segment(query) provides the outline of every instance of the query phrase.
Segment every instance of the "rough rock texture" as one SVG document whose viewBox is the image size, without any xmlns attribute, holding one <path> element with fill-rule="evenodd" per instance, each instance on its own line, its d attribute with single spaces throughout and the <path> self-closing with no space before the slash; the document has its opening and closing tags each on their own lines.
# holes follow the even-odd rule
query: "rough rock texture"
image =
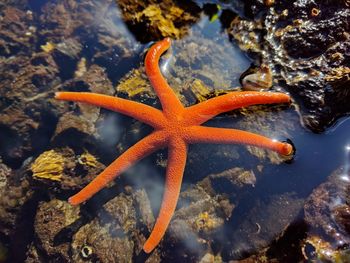
<svg viewBox="0 0 350 263">
<path fill-rule="evenodd" d="M 310 226 L 310 236 L 314 233 L 320 234 L 320 229 L 322 234 L 332 241 L 334 247 L 347 247 L 350 243 L 349 235 L 350 231 L 349 219 L 350 215 L 350 206 L 349 208 L 350 200 L 349 193 L 350 189 L 349 176 L 349 171 L 343 168 L 340 168 L 333 173 L 328 179 L 328 180 L 315 189 L 309 197 L 304 206 L 305 220 Z"/>
<path fill-rule="evenodd" d="M 54 131 L 53 141 L 58 144 L 70 144 L 75 147 L 86 144 L 89 144 L 89 141 L 96 140 L 98 136 L 96 129 L 96 125 L 100 115 L 100 108 L 80 103 L 76 104 L 74 102 L 60 118 L 57 124 L 55 132 Z M 103 68 L 96 65 L 93 65 L 82 74 L 82 76 L 66 82 L 59 87 L 59 90 L 66 91 L 79 91 L 100 93 L 108 95 L 114 95 L 112 84 L 108 78 Z"/>
<path fill-rule="evenodd" d="M 43 191 L 48 191 L 52 193 L 60 193 L 69 190 L 71 191 L 78 190 L 85 186 L 103 170 L 106 167 L 98 161 L 93 155 L 86 151 L 84 152 L 76 153 L 71 149 L 67 147 L 63 148 L 56 148 L 53 150 L 45 151 L 33 161 L 28 169 L 32 176 L 34 185 Z"/>
<path fill-rule="evenodd" d="M 0 212 L 1 261 L 3 251 L 8 250 L 8 262 L 24 262 L 27 250 L 28 260 L 45 262 L 49 256 L 53 260 L 59 250 L 51 251 L 54 246 L 53 234 L 46 252 L 33 240 L 34 233 L 46 235 L 34 228 L 34 221 L 38 204 L 42 200 L 40 207 L 51 199 L 66 198 L 92 180 L 104 167 L 95 157 L 97 145 L 96 141 L 99 136 L 96 128 L 97 122 L 102 120 L 99 108 L 59 102 L 53 99 L 54 92 L 60 90 L 90 91 L 114 95 L 114 88 L 106 72 L 106 66 L 113 64 L 113 69 L 123 56 L 133 56 L 137 44 L 133 46 L 125 34 L 125 28 L 111 22 L 117 11 L 114 1 L 61 1 L 44 3 L 43 1 L 3 1 L 0 4 L 0 68 L 2 73 L 0 79 L 0 154 L 1 158 L 0 169 Z M 52 231 L 60 231 L 59 215 L 55 224 L 50 225 Z M 55 208 L 55 203 L 48 203 L 47 210 Z M 79 136 L 70 138 L 75 129 Z M 86 27 L 86 34 L 80 31 Z M 39 209 L 37 216 L 44 211 Z M 75 143 L 70 144 L 68 138 Z M 97 16 L 100 20 L 96 24 Z M 86 57 L 82 57 L 82 51 Z"/>
<path fill-rule="evenodd" d="M 36 32 L 36 27 L 34 26 L 32 12 L 30 11 L 21 10 L 10 5 L 0 9 L 1 20 L 0 27 L 0 57 L 8 57 L 12 56 L 26 53 L 33 50 L 33 47 L 36 40 L 34 36 L 35 30 Z"/>
<path fill-rule="evenodd" d="M 79 207 L 74 207 L 64 201 L 54 199 L 48 202 L 41 202 L 38 208 L 35 220 L 36 247 L 40 249 L 41 257 L 49 259 L 53 258 L 61 262 L 70 262 L 69 250 L 70 246 L 66 239 L 69 239 L 69 235 L 60 235 L 63 230 L 67 230 L 73 227 L 74 223 L 79 219 Z"/>
<path fill-rule="evenodd" d="M 272 196 L 270 199 L 265 201 L 261 200 L 257 200 L 252 206 L 245 216 L 248 220 L 244 220 L 235 226 L 235 230 L 231 233 L 232 237 L 231 241 L 232 247 L 229 258 L 241 258 L 269 246 L 271 242 L 279 237 L 297 217 L 303 205 L 303 199 L 299 198 L 294 193 L 286 193 L 279 196 Z"/>
<path fill-rule="evenodd" d="M 166 256 L 165 260 L 179 261 L 189 259 L 193 261 L 199 261 L 207 253 L 212 251 L 212 243 L 218 233 L 221 233 L 227 220 L 232 216 L 232 212 L 236 205 L 230 200 L 228 196 L 220 191 L 216 191 L 215 185 L 218 184 L 220 179 L 225 179 L 229 180 L 233 177 L 227 173 L 220 175 L 211 175 L 181 193 L 178 205 L 178 209 L 176 210 L 166 235 L 162 244 L 165 249 Z M 231 182 L 238 187 L 243 187 L 240 183 Z M 236 173 L 238 178 L 238 173 Z"/>
<path fill-rule="evenodd" d="M 121 194 L 104 205 L 104 209 L 99 213 L 98 217 L 80 228 L 78 232 L 73 236 L 72 245 L 72 258 L 74 262 L 84 262 L 84 258 L 89 257 L 102 262 L 131 262 L 134 248 L 134 243 L 130 234 L 135 229 L 136 221 L 136 214 L 133 205 L 132 197 Z M 84 253 L 84 249 L 87 249 L 88 246 L 91 251 L 88 253 Z"/>
<path fill-rule="evenodd" d="M 19 57 L 10 57 L 4 60 L 0 67 L 2 72 L 0 95 L 3 99 L 1 100 L 0 125 L 2 127 L 0 133 L 3 139 L 0 145 L 0 152 L 5 162 L 11 164 L 11 166 L 16 166 L 27 157 L 29 152 L 39 150 L 48 143 L 48 139 L 46 135 L 52 133 L 54 128 L 56 103 L 52 99 L 52 92 L 55 91 L 55 87 L 59 80 L 58 73 L 58 69 L 50 54 L 44 53 L 37 53 L 30 58 L 18 56 Z M 53 126 L 49 127 L 50 122 Z"/>
<path fill-rule="evenodd" d="M 304 124 L 312 130 L 318 132 L 322 131 L 339 117 L 350 112 L 348 102 L 350 93 L 347 88 L 349 84 L 349 53 L 350 11 L 349 2 L 337 0 L 327 1 L 277 1 L 269 6 L 263 5 L 262 1 L 254 0 L 246 3 L 245 14 L 251 19 L 243 19 L 234 15 L 229 26 L 231 35 L 237 42 L 242 49 L 258 54 L 257 60 L 270 66 L 275 71 L 275 79 L 292 93 L 300 106 Z"/>
<path fill-rule="evenodd" d="M 34 262 L 37 258 L 41 262 L 54 259 L 60 262 L 84 262 L 88 260 L 103 262 L 132 262 L 135 255 L 139 253 L 145 240 L 145 236 L 140 230 L 143 226 L 149 231 L 148 224 L 154 224 L 154 220 L 148 199 L 146 193 L 142 190 L 137 190 L 133 194 L 129 193 L 133 189 L 129 189 L 126 193 L 120 193 L 114 198 L 105 203 L 100 209 L 89 214 L 89 207 L 74 207 L 70 205 L 65 201 L 54 199 L 48 202 L 40 202 L 35 219 L 35 238 L 33 243 L 27 253 L 27 262 Z M 159 253 L 156 251 L 149 257 L 148 262 L 159 262 Z"/>
<path fill-rule="evenodd" d="M 114 1 L 110 0 L 96 1 L 80 1 L 64 0 L 57 2 L 47 2 L 42 8 L 42 13 L 40 17 L 40 22 L 42 29 L 39 36 L 47 42 L 54 43 L 58 49 L 62 49 L 69 50 L 70 43 L 67 47 L 67 39 L 79 42 L 82 48 L 82 52 L 87 56 L 86 59 L 90 60 L 94 63 L 104 66 L 110 70 L 109 74 L 112 79 L 122 76 L 125 70 L 115 70 L 123 58 L 130 59 L 134 54 L 138 46 L 132 39 L 121 20 L 115 18 L 119 16 L 119 12 Z M 55 58 L 67 71 L 67 66 L 73 68 L 77 64 L 77 59 L 71 58 L 67 60 L 67 55 L 61 54 Z"/>
<path fill-rule="evenodd" d="M 21 182 L 11 183 L 7 183 L 2 192 L 6 192 L 7 194 L 1 198 L 1 221 L 0 219 L 2 225 L 1 229 L 1 233 L 7 236 L 12 234 L 15 230 L 15 226 L 17 222 L 18 218 L 16 217 L 20 216 L 20 211 L 22 207 L 30 198 L 33 193 L 29 188 L 28 181 L 24 180 Z"/>
<path fill-rule="evenodd" d="M 33 213 L 37 204 L 37 196 L 31 187 L 28 180 L 23 176 L 23 172 L 13 171 L 0 162 L 0 176 L 1 180 L 0 193 L 0 224 L 1 250 L 5 249 L 1 246 L 5 244 L 6 244 L 9 256 L 7 259 L 13 262 L 19 262 L 24 260 L 27 242 L 31 240 L 33 236 L 33 231 L 32 229 L 35 213 Z"/>
<path fill-rule="evenodd" d="M 291 193 L 278 193 L 259 199 L 250 193 L 257 189 L 262 171 L 286 161 L 269 152 L 252 147 L 226 145 L 194 146 L 189 153 L 187 176 L 177 210 L 164 239 L 150 256 L 140 254 L 142 246 L 152 230 L 157 212 L 144 187 L 128 188 L 128 179 L 123 176 L 83 205 L 73 208 L 65 200 L 87 184 L 117 156 L 150 131 L 146 125 L 96 107 L 53 100 L 54 91 L 87 91 L 124 97 L 160 107 L 144 73 L 142 53 L 146 49 L 133 38 L 146 42 L 169 36 L 178 39 L 162 59 L 161 66 L 168 65 L 165 75 L 183 103 L 187 106 L 233 90 L 239 90 L 247 80 L 240 76 L 249 66 L 251 57 L 256 59 L 257 68 L 270 67 L 271 73 L 266 82 L 266 88 L 274 90 L 287 89 L 294 95 L 296 108 L 300 107 L 305 125 L 319 132 L 336 117 L 348 112 L 349 52 L 349 1 L 226 1 L 222 5 L 177 1 L 164 1 L 62 0 L 56 1 L 8 0 L 0 2 L 0 157 L 0 262 L 4 244 L 7 248 L 10 262 L 132 262 L 144 257 L 146 262 L 221 262 L 250 256 L 245 262 L 263 261 L 267 258 L 287 262 L 283 248 L 293 248 L 299 260 L 313 245 L 317 254 L 322 247 L 337 250 L 329 240 L 347 242 L 349 213 L 348 202 L 345 194 L 339 198 L 333 193 L 347 190 L 341 182 L 332 179 L 313 193 L 304 208 L 307 224 L 316 225 L 328 240 L 317 248 L 319 237 L 298 235 L 304 246 L 301 250 L 295 249 L 300 242 L 288 243 L 288 233 L 296 229 L 292 224 L 302 205 L 302 199 Z M 220 116 L 209 125 L 248 130 L 285 140 L 290 137 L 299 121 L 293 108 L 269 106 L 245 109 Z M 222 27 L 229 27 L 231 36 L 241 49 L 249 52 L 249 59 L 228 41 L 218 42 L 224 35 L 212 22 L 219 16 Z M 166 164 L 164 151 L 150 157 L 154 166 L 162 171 Z M 203 36 L 200 27 L 220 31 L 213 37 Z M 259 82 L 262 74 L 248 75 L 249 81 Z M 244 9 L 240 18 L 229 7 L 239 10 Z M 121 20 L 120 15 L 126 20 L 126 26 Z M 137 35 L 132 37 L 128 28 Z"/>
<path fill-rule="evenodd" d="M 231 43 L 225 42 L 219 45 L 215 40 L 209 39 L 203 39 L 197 32 L 192 35 L 187 37 L 173 42 L 171 49 L 162 57 L 161 63 L 163 69 L 163 73 L 170 85 L 184 105 L 188 106 L 231 91 L 239 89 L 239 79 L 241 74 L 249 65 L 249 61 L 243 58 L 238 50 L 231 49 Z M 153 102 L 156 97 L 145 74 L 144 67 L 140 65 L 139 69 L 135 69 L 124 76 L 119 82 L 116 89 L 122 95 L 128 95 L 129 98 L 149 102 Z M 226 56 L 224 60 L 222 56 Z"/>
<path fill-rule="evenodd" d="M 112 17 L 116 15 L 117 10 L 114 1 L 89 2 L 83 1 L 67 1 L 56 3 L 48 3 L 42 6 L 40 16 L 24 6 L 23 10 L 10 6 L 1 10 L 2 16 L 0 27 L 0 69 L 3 73 L 0 79 L 0 110 L 0 134 L 3 139 L 0 143 L 0 153 L 5 163 L 17 168 L 23 160 L 29 156 L 31 152 L 40 151 L 49 145 L 49 140 L 54 132 L 58 118 L 63 112 L 67 112 L 67 105 L 53 100 L 53 95 L 56 90 L 65 88 L 73 90 L 90 90 L 107 94 L 114 94 L 111 82 L 106 78 L 105 68 L 101 68 L 93 63 L 99 64 L 104 67 L 111 66 L 115 68 L 124 56 L 133 56 L 136 46 L 131 45 L 129 39 L 123 36 L 125 28 L 110 23 Z M 90 109 L 83 107 L 84 117 L 80 121 L 83 128 L 88 135 L 95 132 L 93 125 L 98 116 L 99 109 Z M 87 54 L 85 59 L 80 57 L 82 52 Z M 112 69 L 108 74 L 114 74 L 116 69 Z M 99 23 L 95 22 L 96 16 L 100 19 Z M 63 86 L 60 81 L 68 80 Z M 84 28 L 86 33 L 80 32 Z M 62 121 L 70 119 L 66 117 Z"/>
<path fill-rule="evenodd" d="M 125 0 L 117 0 L 118 3 L 122 11 L 123 17 L 131 30 L 138 36 L 140 41 L 145 42 L 166 37 L 178 38 L 183 37 L 188 33 L 189 26 L 199 19 L 200 9 L 193 1 L 187 1 L 186 4 L 182 4 L 181 1 L 166 0 L 161 2 L 152 0 L 145 1 Z M 138 33 L 143 32 L 142 35 Z"/>
</svg>

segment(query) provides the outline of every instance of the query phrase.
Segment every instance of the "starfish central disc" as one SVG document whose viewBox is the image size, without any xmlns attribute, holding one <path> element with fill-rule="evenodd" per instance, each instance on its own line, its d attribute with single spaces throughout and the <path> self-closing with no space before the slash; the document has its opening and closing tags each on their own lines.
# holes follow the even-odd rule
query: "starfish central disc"
<svg viewBox="0 0 350 263">
<path fill-rule="evenodd" d="M 161 148 L 168 147 L 168 159 L 166 173 L 166 181 L 163 199 L 157 220 L 152 231 L 143 248 L 146 253 L 150 252 L 157 246 L 164 235 L 176 208 L 186 162 L 188 145 L 195 143 L 229 143 L 253 145 L 274 151 L 282 155 L 293 155 L 293 147 L 288 143 L 276 141 L 260 135 L 240 130 L 200 126 L 205 122 L 219 114 L 246 106 L 261 104 L 290 103 L 291 98 L 287 95 L 282 93 L 268 92 L 232 92 L 186 108 L 181 103 L 161 73 L 158 65 L 160 56 L 169 48 L 172 41 L 167 38 L 154 44 L 147 53 L 145 60 L 146 73 L 161 103 L 162 111 L 140 103 L 120 98 L 93 93 L 81 92 L 56 92 L 55 99 L 87 103 L 121 113 L 132 117 L 153 127 L 154 131 L 127 150 L 112 163 L 89 184 L 69 199 L 70 204 L 77 205 L 90 198 L 132 165 L 148 155 Z"/>
</svg>

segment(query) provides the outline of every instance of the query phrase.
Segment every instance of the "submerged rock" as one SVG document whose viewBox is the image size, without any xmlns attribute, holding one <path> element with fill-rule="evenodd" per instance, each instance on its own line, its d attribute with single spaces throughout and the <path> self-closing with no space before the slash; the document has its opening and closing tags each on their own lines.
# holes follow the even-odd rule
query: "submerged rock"
<svg viewBox="0 0 350 263">
<path fill-rule="evenodd" d="M 349 222 L 350 213 L 349 200 L 349 193 L 350 187 L 348 170 L 346 172 L 344 168 L 340 168 L 331 175 L 326 182 L 322 184 L 312 192 L 304 206 L 305 220 L 310 226 L 309 236 L 322 233 L 321 239 L 327 239 L 331 242 L 329 247 L 333 250 L 344 248 L 350 245 L 350 240 L 349 235 L 350 231 Z"/>
<path fill-rule="evenodd" d="M 33 243 L 29 245 L 29 247 L 26 254 L 26 258 L 24 262 L 27 263 L 36 263 L 44 261 L 41 259 L 37 250 Z"/>
<path fill-rule="evenodd" d="M 33 42 L 36 42 L 35 35 L 36 27 L 35 29 L 32 13 L 15 7 L 12 5 L 8 5 L 5 7 L 0 9 L 1 22 L 0 25 L 0 57 L 10 57 L 15 55 L 24 54 L 33 51 Z"/>
<path fill-rule="evenodd" d="M 29 188 L 29 184 L 27 180 L 22 180 L 15 183 L 13 177 L 6 185 L 2 190 L 7 195 L 2 195 L 0 201 L 0 209 L 1 213 L 0 218 L 0 224 L 2 225 L 1 232 L 3 235 L 8 236 L 16 230 L 15 227 L 19 220 L 18 216 L 21 216 L 21 210 L 23 205 L 28 201 L 29 201 L 33 194 L 33 191 Z M 15 174 L 11 173 L 11 177 Z"/>
<path fill-rule="evenodd" d="M 32 230 L 35 212 L 34 212 L 37 202 L 37 198 L 34 191 L 30 186 L 29 180 L 25 176 L 24 171 L 13 171 L 5 165 L 0 162 L 0 238 L 1 256 L 6 256 L 6 262 L 22 262 L 25 258 L 25 253 L 27 244 L 33 237 L 33 232 Z"/>
<path fill-rule="evenodd" d="M 348 262 L 350 259 L 350 250 L 346 248 L 342 249 L 342 248 L 339 249 L 333 246 L 326 240 L 316 235 L 309 235 L 304 241 L 301 247 L 302 253 L 305 260 L 313 261 L 328 262 Z"/>
<path fill-rule="evenodd" d="M 53 138 L 55 143 L 66 145 L 70 145 L 76 148 L 87 144 L 94 139 L 96 140 L 98 136 L 97 134 L 96 125 L 99 118 L 101 109 L 98 107 L 81 103 L 74 103 L 70 108 L 68 102 L 59 102 L 64 107 L 68 110 L 59 118 Z M 68 81 L 61 85 L 58 89 L 62 91 L 81 91 L 99 93 L 113 96 L 114 90 L 111 82 L 107 76 L 104 69 L 96 65 L 92 65 L 82 76 Z"/>
<path fill-rule="evenodd" d="M 149 232 L 152 228 L 154 223 L 154 219 L 147 196 L 144 190 L 138 190 L 133 193 L 132 188 L 125 192 L 118 193 L 116 197 L 112 198 L 96 211 L 86 206 L 73 206 L 66 202 L 56 199 L 40 202 L 35 217 L 35 238 L 31 244 L 30 248 L 27 252 L 27 262 L 46 262 L 47 259 L 55 259 L 61 262 L 84 262 L 88 261 L 113 262 L 132 262 L 135 255 L 139 254 L 146 239 L 144 232 Z M 149 257 L 148 262 L 160 262 L 159 257 L 158 248 Z"/>
<path fill-rule="evenodd" d="M 3 157 L 3 160 L 15 167 L 28 156 L 29 152 L 39 149 L 49 142 L 47 135 L 52 133 L 54 129 L 56 105 L 52 98 L 52 92 L 57 90 L 55 86 L 59 80 L 57 66 L 49 53 L 36 53 L 31 57 L 10 57 L 2 62 L 0 68 L 4 73 L 1 79 L 0 97 L 4 98 L 0 102 L 1 107 L 0 121 L 2 142 L 0 146 L 0 153 Z"/>
<path fill-rule="evenodd" d="M 291 193 L 282 194 L 270 197 L 269 200 L 264 201 L 262 200 L 257 200 L 251 205 L 251 209 L 248 210 L 245 216 L 246 220 L 242 220 L 235 226 L 233 232 L 229 234 L 233 237 L 230 242 L 232 246 L 229 256 L 230 259 L 239 259 L 248 255 L 250 255 L 267 247 L 275 240 L 279 238 L 290 225 L 297 217 L 302 207 L 304 200 Z"/>
<path fill-rule="evenodd" d="M 66 147 L 64 148 L 58 148 L 44 152 L 36 158 L 29 168 L 35 181 L 33 184 L 40 188 L 59 193 L 68 190 L 75 190 L 80 189 L 86 185 L 102 171 L 106 167 L 98 161 L 93 155 L 86 151 L 79 154 L 74 152 L 71 148 Z"/>
<path fill-rule="evenodd" d="M 235 206 L 230 200 L 228 195 L 215 191 L 213 186 L 217 179 L 214 175 L 212 178 L 206 178 L 180 194 L 179 202 L 176 210 L 168 229 L 164 239 L 161 243 L 164 252 L 168 260 L 178 261 L 189 258 L 193 261 L 199 261 L 208 253 L 212 251 L 212 244 L 217 234 L 221 232 L 225 224 L 230 217 Z"/>
<path fill-rule="evenodd" d="M 55 258 L 61 262 L 70 262 L 70 247 L 66 239 L 70 239 L 69 235 L 59 235 L 64 230 L 69 232 L 70 228 L 74 228 L 74 223 L 80 218 L 79 213 L 81 209 L 77 206 L 72 206 L 64 201 L 54 199 L 48 202 L 40 202 L 35 219 L 35 235 L 37 240 L 35 242 L 36 248 L 40 250 L 43 254 L 42 257 L 47 258 Z"/>
<path fill-rule="evenodd" d="M 132 197 L 121 194 L 108 202 L 104 205 L 104 209 L 100 211 L 98 217 L 81 227 L 75 234 L 72 239 L 71 247 L 72 249 L 72 260 L 75 262 L 82 262 L 89 259 L 102 262 L 131 262 L 134 251 L 134 243 L 130 234 L 135 231 L 136 219 L 136 214 L 132 204 L 133 202 Z"/>
<path fill-rule="evenodd" d="M 182 37 L 188 33 L 189 26 L 199 19 L 200 9 L 193 1 L 189 1 L 184 5 L 177 1 L 169 0 L 163 1 L 160 3 L 153 0 L 143 1 L 117 0 L 117 2 L 121 8 L 124 20 L 136 34 L 140 41 L 145 42 L 157 39 L 161 39 L 167 37 L 178 38 Z M 140 32 L 144 32 L 141 34 L 137 34 Z"/>
<path fill-rule="evenodd" d="M 145 73 L 145 71 L 144 67 L 140 67 L 142 68 L 132 70 L 132 71 L 127 74 L 120 80 L 118 85 L 117 85 L 116 89 L 118 93 L 132 99 L 146 100 L 150 99 L 154 100 L 156 99 L 156 95 L 153 90 Z"/>
</svg>

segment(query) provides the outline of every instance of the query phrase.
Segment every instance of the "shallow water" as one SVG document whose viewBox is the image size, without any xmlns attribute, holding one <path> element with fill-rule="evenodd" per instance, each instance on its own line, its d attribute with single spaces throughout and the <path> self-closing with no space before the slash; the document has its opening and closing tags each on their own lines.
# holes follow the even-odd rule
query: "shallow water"
<svg viewBox="0 0 350 263">
<path fill-rule="evenodd" d="M 253 224 L 260 222 L 261 227 L 271 224 L 271 217 L 264 215 L 264 210 L 274 199 L 287 193 L 292 194 L 294 199 L 305 200 L 317 186 L 324 182 L 331 173 L 341 166 L 347 167 L 350 161 L 348 148 L 350 144 L 350 118 L 344 117 L 323 133 L 314 134 L 302 125 L 297 107 L 294 103 L 289 107 L 268 107 L 258 110 L 263 113 L 254 118 L 254 113 L 248 113 L 250 120 L 256 120 L 251 123 L 243 122 L 247 116 L 239 112 L 229 113 L 218 117 L 204 124 L 210 126 L 260 130 L 260 133 L 280 140 L 290 139 L 297 150 L 293 161 L 274 164 L 267 158 L 258 158 L 252 155 L 242 146 L 232 146 L 232 152 L 227 146 L 199 145 L 190 146 L 189 159 L 184 176 L 183 191 L 187 190 L 210 174 L 218 173 L 233 167 L 241 167 L 247 170 L 254 170 L 256 174 L 256 183 L 245 192 L 236 205 L 232 215 L 213 236 L 222 258 L 226 261 L 258 252 L 261 248 L 250 243 L 248 232 L 241 231 L 249 227 L 247 218 L 256 213 Z M 205 85 L 209 86 L 214 83 L 213 92 L 223 80 L 234 89 L 240 85 L 239 78 L 253 61 L 252 57 L 240 50 L 238 46 L 228 38 L 219 19 L 212 19 L 202 13 L 200 19 L 190 27 L 188 35 L 173 41 L 172 49 L 162 61 L 161 67 L 169 82 L 177 87 L 189 82 L 194 78 L 202 80 Z M 81 37 L 80 32 L 85 40 L 80 57 L 85 57 L 90 65 L 95 63 L 105 68 L 110 81 L 116 86 L 126 74 L 142 65 L 143 56 L 150 43 L 140 43 L 124 23 L 117 5 L 112 4 L 108 10 L 95 10 L 95 34 L 103 24 L 104 32 L 108 32 L 111 37 L 119 37 L 126 45 L 124 50 L 115 49 L 113 55 L 108 54 L 95 58 L 96 52 L 100 52 L 99 40 L 89 36 L 81 29 L 72 34 L 76 37 Z M 98 124 L 100 139 L 97 149 L 98 159 L 107 164 L 114 160 L 118 154 L 116 150 L 118 143 L 122 143 L 124 147 L 132 144 L 151 131 L 144 125 L 138 125 L 131 119 L 103 110 L 104 120 Z M 147 193 L 155 216 L 159 208 L 164 184 L 164 167 L 154 164 L 166 160 L 166 151 L 161 151 L 147 158 L 128 170 L 121 179 L 124 184 L 129 184 L 136 188 L 144 188 Z M 209 49 L 207 56 L 202 54 L 200 62 L 207 63 L 208 68 L 214 72 L 222 72 L 222 76 L 212 76 L 205 78 L 199 70 L 200 65 L 175 59 L 180 56 L 191 55 L 185 51 L 190 49 L 190 43 L 207 43 L 209 48 L 219 47 L 219 51 Z M 47 1 L 30 1 L 28 6 L 36 14 L 43 12 L 41 9 Z M 64 72 L 65 61 L 60 61 L 63 65 L 59 74 L 62 82 L 72 78 L 75 72 Z M 293 212 L 292 218 L 285 227 L 303 219 L 303 206 L 297 212 Z M 167 252 L 162 258 L 163 262 L 174 262 L 184 258 L 181 254 L 169 256 Z M 195 253 L 197 248 L 199 256 L 204 250 L 189 242 L 182 245 Z M 158 107 L 158 102 L 153 98 L 132 98 Z M 221 6 L 242 14 L 241 4 L 227 5 Z M 182 100 L 187 105 L 196 103 L 195 99 L 184 92 Z M 37 41 L 38 50 L 50 37 Z M 266 243 L 272 242 L 284 229 L 279 233 L 274 233 Z M 219 184 L 218 189 L 226 194 L 227 186 Z M 223 49 L 224 53 L 219 63 L 213 55 L 221 54 Z M 44 149 L 53 148 L 48 137 Z M 92 207 L 98 209 L 100 201 L 92 201 Z M 260 120 L 269 124 L 265 127 L 259 127 Z M 257 165 L 263 165 L 262 171 L 257 173 Z M 275 86 L 279 90 L 285 91 L 283 87 Z M 164 251 L 170 251 L 168 247 L 163 247 Z M 62 1 L 48 1 L 56 4 Z M 43 26 L 36 22 L 38 29 Z M 237 151 L 238 155 L 229 156 Z M 196 261 L 195 257 L 187 261 Z M 287 242 L 284 249 L 289 249 Z M 200 4 L 207 3 L 200 0 Z M 103 197 L 103 193 L 96 198 Z M 180 253 L 178 249 L 173 253 Z M 223 87 L 226 91 L 231 89 Z"/>
</svg>

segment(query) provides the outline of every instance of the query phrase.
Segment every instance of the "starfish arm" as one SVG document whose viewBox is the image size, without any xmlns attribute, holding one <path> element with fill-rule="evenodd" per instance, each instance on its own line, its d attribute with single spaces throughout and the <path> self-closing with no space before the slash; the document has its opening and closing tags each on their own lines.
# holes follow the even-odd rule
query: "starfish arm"
<svg viewBox="0 0 350 263">
<path fill-rule="evenodd" d="M 252 105 L 261 104 L 287 103 L 291 101 L 290 96 L 286 94 L 274 92 L 261 92 L 247 91 L 245 92 L 231 92 L 227 94 L 213 98 L 198 104 L 194 105 L 190 107 L 186 108 L 186 113 L 184 114 L 188 120 L 188 125 L 199 125 L 219 114 L 236 109 Z"/>
<path fill-rule="evenodd" d="M 168 161 L 166 176 L 166 183 L 163 198 L 159 214 L 154 227 L 149 237 L 145 243 L 143 249 L 146 253 L 150 253 L 158 244 L 164 235 L 167 228 L 175 211 L 180 192 L 183 174 L 186 162 L 187 152 L 187 145 L 183 139 L 179 138 L 180 139 L 172 139 L 169 144 Z"/>
<path fill-rule="evenodd" d="M 147 105 L 132 101 L 116 97 L 101 94 L 84 92 L 55 92 L 55 98 L 61 100 L 80 102 L 89 104 L 108 109 L 117 112 L 130 116 L 156 128 L 160 128 L 161 124 L 165 122 L 164 116 L 162 112 L 154 108 Z"/>
<path fill-rule="evenodd" d="M 212 127 L 194 126 L 189 129 L 188 140 L 189 143 L 229 143 L 246 144 L 259 147 L 268 149 L 287 156 L 293 154 L 293 147 L 289 143 L 281 142 L 253 133 L 245 131 L 233 129 L 216 128 Z"/>
<path fill-rule="evenodd" d="M 111 164 L 101 173 L 92 181 L 85 187 L 75 195 L 69 198 L 69 202 L 73 205 L 77 205 L 89 199 L 90 198 L 132 165 L 138 161 L 143 158 L 160 148 L 164 147 L 167 142 L 167 138 L 165 133 L 160 131 L 155 131 L 128 149 Z"/>
<path fill-rule="evenodd" d="M 146 55 L 145 60 L 145 67 L 146 73 L 160 101 L 162 106 L 163 112 L 167 115 L 172 114 L 180 111 L 184 108 L 174 92 L 165 79 L 162 74 L 159 68 L 159 61 L 160 57 L 170 46 L 171 42 L 170 38 L 166 38 L 154 44 L 149 50 Z"/>
</svg>

